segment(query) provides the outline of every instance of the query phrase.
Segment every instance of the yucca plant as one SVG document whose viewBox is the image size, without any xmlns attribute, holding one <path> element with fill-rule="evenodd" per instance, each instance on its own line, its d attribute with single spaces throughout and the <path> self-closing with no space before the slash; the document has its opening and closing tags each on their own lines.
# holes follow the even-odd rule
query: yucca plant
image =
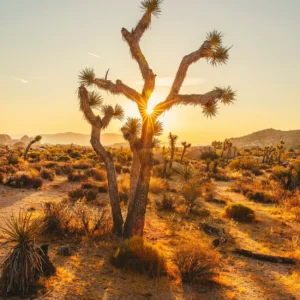
<svg viewBox="0 0 300 300">
<path fill-rule="evenodd" d="M 30 149 L 33 144 L 39 142 L 42 138 L 43 137 L 39 135 L 35 137 L 28 145 L 24 154 L 24 160 L 27 160 L 28 153 Z"/>
<path fill-rule="evenodd" d="M 186 150 L 191 147 L 191 144 L 186 142 L 182 142 L 181 145 L 182 143 L 183 149 L 181 157 L 180 163 L 182 163 Z"/>
<path fill-rule="evenodd" d="M 1 227 L 0 228 L 4 236 L 4 242 L 1 246 L 9 246 L 10 248 L 9 252 L 3 264 L 2 274 L 0 279 L 1 293 L 4 297 L 10 294 L 14 294 L 19 296 L 23 296 L 29 292 L 30 285 L 43 273 L 43 259 L 39 250 L 35 244 L 35 238 L 39 236 L 44 225 L 41 219 L 38 218 L 33 220 L 31 213 L 20 211 L 16 217 L 13 213 L 5 222 L 5 226 Z"/>
<path fill-rule="evenodd" d="M 168 138 L 169 138 L 170 152 L 169 168 L 172 169 L 173 161 L 174 160 L 175 148 L 176 142 L 178 138 L 178 136 L 173 134 L 170 131 Z"/>
</svg>

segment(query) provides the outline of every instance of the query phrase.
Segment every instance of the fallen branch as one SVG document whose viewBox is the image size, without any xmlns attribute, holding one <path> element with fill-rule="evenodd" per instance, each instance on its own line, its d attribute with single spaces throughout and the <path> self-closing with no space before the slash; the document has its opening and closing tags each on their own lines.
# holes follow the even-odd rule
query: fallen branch
<svg viewBox="0 0 300 300">
<path fill-rule="evenodd" d="M 296 261 L 292 258 L 277 256 L 268 255 L 256 253 L 252 252 L 248 250 L 237 248 L 234 252 L 242 256 L 243 256 L 259 260 L 271 262 L 276 263 L 291 264 L 295 265 L 296 263 Z"/>
</svg>

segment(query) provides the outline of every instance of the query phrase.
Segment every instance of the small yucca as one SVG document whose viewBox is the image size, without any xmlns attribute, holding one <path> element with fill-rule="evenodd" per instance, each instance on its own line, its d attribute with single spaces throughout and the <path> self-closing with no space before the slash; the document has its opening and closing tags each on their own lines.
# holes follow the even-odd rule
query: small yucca
<svg viewBox="0 0 300 300">
<path fill-rule="evenodd" d="M 5 242 L 1 245 L 9 245 L 10 250 L 3 264 L 2 274 L 0 280 L 1 294 L 5 296 L 10 293 L 23 296 L 28 293 L 30 285 L 33 283 L 34 279 L 43 273 L 42 267 L 43 259 L 38 250 L 35 244 L 35 238 L 40 234 L 44 224 L 42 220 L 38 218 L 32 221 L 32 214 L 20 210 L 18 217 L 12 214 L 10 218 L 5 221 L 5 226 L 0 228 L 5 237 Z"/>
</svg>

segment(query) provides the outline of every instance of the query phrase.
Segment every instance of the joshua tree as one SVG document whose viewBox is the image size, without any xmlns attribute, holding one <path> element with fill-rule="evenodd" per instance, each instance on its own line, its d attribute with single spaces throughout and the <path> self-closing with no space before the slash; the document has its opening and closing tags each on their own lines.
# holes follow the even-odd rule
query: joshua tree
<svg viewBox="0 0 300 300">
<path fill-rule="evenodd" d="M 211 145 L 212 145 L 212 146 L 215 150 L 216 153 L 217 149 L 222 149 L 222 145 L 224 144 L 220 141 L 213 141 Z"/>
<path fill-rule="evenodd" d="M 270 146 L 266 146 L 265 148 L 264 146 L 263 152 L 263 156 L 262 163 L 268 162 L 267 163 L 271 162 L 270 161 L 270 158 L 273 152 L 275 152 L 276 149 L 274 147 Z"/>
<path fill-rule="evenodd" d="M 124 113 L 122 107 L 117 104 L 114 108 L 108 105 L 103 105 L 102 97 L 95 92 L 88 92 L 85 86 L 81 85 L 78 91 L 78 95 L 80 102 L 80 109 L 83 113 L 85 118 L 92 128 L 91 133 L 91 144 L 94 150 L 101 158 L 104 162 L 107 171 L 108 187 L 114 226 L 114 232 L 122 236 L 123 224 L 123 220 L 121 212 L 118 190 L 116 172 L 113 159 L 111 153 L 104 148 L 100 140 L 101 132 L 107 128 L 111 120 L 114 118 L 122 120 Z M 95 115 L 92 109 L 100 109 L 103 116 Z"/>
<path fill-rule="evenodd" d="M 133 235 L 142 235 L 144 226 L 149 187 L 152 165 L 152 151 L 155 132 L 155 124 L 157 124 L 157 119 L 165 112 L 178 105 L 184 105 L 199 106 L 203 108 L 204 116 L 211 117 L 216 115 L 218 103 L 231 104 L 235 97 L 235 92 L 230 88 L 223 88 L 217 87 L 210 91 L 204 94 L 195 94 L 189 95 L 181 94 L 180 91 L 190 66 L 202 59 L 205 59 L 214 66 L 224 64 L 228 61 L 230 48 L 225 48 L 222 44 L 223 33 L 215 31 L 209 33 L 199 49 L 183 57 L 169 93 L 165 100 L 156 105 L 151 113 L 147 110 L 149 100 L 155 87 L 155 82 L 156 76 L 151 68 L 140 47 L 140 41 L 144 34 L 151 24 L 152 16 L 158 16 L 161 11 L 162 0 L 142 0 L 141 5 L 144 12 L 142 18 L 134 28 L 129 31 L 123 27 L 121 31 L 122 36 L 128 45 L 133 59 L 137 62 L 143 78 L 144 84 L 143 88 L 141 92 L 135 90 L 119 80 L 114 83 L 105 76 L 105 78 L 97 78 L 93 70 L 89 69 L 83 70 L 80 76 L 82 86 L 95 86 L 112 94 L 125 96 L 136 104 L 140 114 L 142 122 L 142 126 L 139 146 L 137 149 L 137 156 L 139 160 L 138 183 L 132 196 L 133 202 L 129 208 L 127 217 L 124 228 L 124 236 L 129 237 Z"/>
<path fill-rule="evenodd" d="M 182 155 L 181 158 L 180 163 L 182 163 L 186 150 L 191 147 L 191 146 L 190 142 L 189 145 L 187 142 L 183 142 L 181 143 L 183 147 Z"/>
<path fill-rule="evenodd" d="M 281 164 L 281 156 L 284 151 L 284 146 L 285 142 L 284 141 L 280 141 L 277 145 L 276 147 L 278 152 L 278 164 Z"/>
<path fill-rule="evenodd" d="M 170 152 L 169 169 L 172 169 L 173 162 L 174 158 L 175 150 L 176 140 L 177 142 L 178 136 L 176 135 L 171 134 L 173 133 L 169 133 L 168 139 L 169 137 Z"/>
<path fill-rule="evenodd" d="M 39 135 L 35 137 L 28 145 L 25 152 L 23 157 L 25 161 L 26 160 L 27 160 L 28 153 L 30 149 L 33 144 L 39 142 L 42 138 L 43 137 Z"/>
</svg>

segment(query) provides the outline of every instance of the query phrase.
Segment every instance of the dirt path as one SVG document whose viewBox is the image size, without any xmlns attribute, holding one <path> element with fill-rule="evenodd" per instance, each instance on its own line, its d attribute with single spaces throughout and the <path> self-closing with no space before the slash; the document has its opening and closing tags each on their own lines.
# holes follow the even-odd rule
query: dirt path
<svg viewBox="0 0 300 300">
<path fill-rule="evenodd" d="M 0 185 L 0 224 L 2 224 L 4 219 L 8 216 L 13 212 L 15 213 L 19 211 L 19 209 L 26 209 L 39 210 L 42 208 L 42 204 L 48 201 L 58 201 L 62 199 L 67 196 L 68 191 L 72 190 L 72 189 L 79 184 L 69 182 L 66 177 L 56 177 L 54 181 L 50 182 L 45 182 L 43 186 L 39 190 L 29 189 L 19 189 L 11 188 L 6 186 Z"/>
</svg>

